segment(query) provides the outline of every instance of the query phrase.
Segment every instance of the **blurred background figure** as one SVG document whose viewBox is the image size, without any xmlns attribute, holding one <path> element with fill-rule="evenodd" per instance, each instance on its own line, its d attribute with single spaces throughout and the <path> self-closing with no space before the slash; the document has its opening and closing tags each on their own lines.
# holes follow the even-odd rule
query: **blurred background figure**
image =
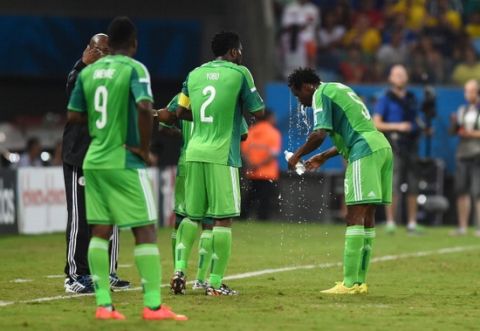
<svg viewBox="0 0 480 331">
<path fill-rule="evenodd" d="M 41 146 L 40 141 L 37 137 L 31 137 L 27 140 L 25 152 L 21 154 L 20 159 L 16 167 L 39 167 L 44 166 L 40 157 L 42 150 Z"/>
<path fill-rule="evenodd" d="M 286 6 L 283 13 L 281 25 L 281 44 L 283 60 L 283 77 L 287 77 L 291 71 L 298 67 L 315 67 L 316 63 L 317 42 L 316 36 L 317 28 L 320 22 L 320 9 L 308 0 L 296 0 Z"/>
<path fill-rule="evenodd" d="M 458 235 L 466 235 L 471 211 L 471 202 L 474 201 L 477 228 L 475 234 L 480 237 L 480 110 L 479 83 L 475 80 L 469 80 L 464 87 L 464 91 L 466 104 L 459 107 L 456 114 L 452 114 L 452 133 L 457 134 L 460 138 L 456 154 L 455 188 L 457 196 L 458 229 L 451 234 Z"/>
<path fill-rule="evenodd" d="M 390 206 L 386 206 L 386 229 L 390 232 L 394 232 L 399 215 L 397 208 L 399 205 L 399 197 L 401 193 L 407 193 L 407 215 L 408 219 L 407 230 L 414 233 L 418 230 L 417 223 L 417 185 L 415 175 L 415 161 L 418 156 L 418 139 L 420 135 L 420 129 L 417 121 L 419 109 L 417 100 L 414 94 L 407 89 L 408 79 L 408 74 L 404 66 L 400 65 L 394 65 L 391 70 L 389 76 L 390 88 L 379 99 L 375 106 L 374 115 L 374 122 L 378 129 L 383 132 L 389 140 L 393 150 L 394 156 L 393 202 Z"/>
<path fill-rule="evenodd" d="M 270 213 L 277 208 L 276 204 L 278 193 L 279 166 L 277 158 L 281 150 L 281 136 L 280 132 L 276 127 L 276 119 L 274 113 L 267 110 L 262 120 L 250 127 L 247 140 L 241 144 L 242 154 L 245 162 L 246 176 L 248 183 L 248 187 L 244 199 L 242 199 L 242 218 L 248 218 L 252 213 L 256 215 L 259 220 L 265 220 L 269 219 Z"/>
<path fill-rule="evenodd" d="M 452 79 L 455 83 L 460 85 L 465 83 L 471 79 L 475 79 L 480 77 L 480 63 L 477 58 L 477 55 L 473 47 L 469 47 L 464 50 L 463 56 L 460 62 L 454 67 L 452 75 Z"/>
<path fill-rule="evenodd" d="M 62 166 L 63 162 L 62 157 L 62 148 L 63 146 L 62 141 L 57 141 L 53 152 L 53 156 L 50 163 L 51 166 Z"/>
</svg>

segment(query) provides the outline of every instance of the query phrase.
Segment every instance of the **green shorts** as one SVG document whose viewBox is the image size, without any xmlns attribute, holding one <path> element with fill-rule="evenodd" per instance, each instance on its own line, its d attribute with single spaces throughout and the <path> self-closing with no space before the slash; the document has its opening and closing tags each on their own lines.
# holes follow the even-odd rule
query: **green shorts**
<svg viewBox="0 0 480 331">
<path fill-rule="evenodd" d="M 157 220 L 157 212 L 152 191 L 151 181 L 147 174 L 146 169 L 123 169 L 95 170 L 84 170 L 85 182 L 85 193 L 87 220 L 89 224 L 102 225 L 116 225 L 120 227 L 136 227 L 155 224 Z"/>
<path fill-rule="evenodd" d="M 238 168 L 222 165 L 210 163 L 196 162 L 186 162 L 186 175 L 185 196 L 186 212 L 188 217 L 194 220 L 201 220 L 206 217 L 216 219 L 236 217 L 240 216 L 240 205 L 241 201 L 239 183 L 239 173 Z"/>
<path fill-rule="evenodd" d="M 368 204 L 390 204 L 392 201 L 392 187 L 393 165 L 393 156 L 391 148 L 386 148 L 376 151 L 369 155 L 348 164 L 345 176 L 345 200 L 347 205 Z"/>
<path fill-rule="evenodd" d="M 177 169 L 177 174 L 175 180 L 175 187 L 174 208 L 174 212 L 179 215 L 186 216 L 185 203 L 185 184 L 186 178 L 185 171 L 186 167 L 184 163 L 179 163 Z"/>
</svg>

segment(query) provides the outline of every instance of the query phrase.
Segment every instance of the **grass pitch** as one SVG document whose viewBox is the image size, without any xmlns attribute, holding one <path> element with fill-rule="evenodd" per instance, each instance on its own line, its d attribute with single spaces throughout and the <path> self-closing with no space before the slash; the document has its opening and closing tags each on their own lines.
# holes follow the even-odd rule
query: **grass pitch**
<svg viewBox="0 0 480 331">
<path fill-rule="evenodd" d="M 408 236 L 402 228 L 393 236 L 386 235 L 379 228 L 374 249 L 375 262 L 371 266 L 368 281 L 371 292 L 365 296 L 330 296 L 319 294 L 320 290 L 330 287 L 341 278 L 341 267 L 344 227 L 312 224 L 252 223 L 236 223 L 234 227 L 234 247 L 227 275 L 241 275 L 226 282 L 241 293 L 236 297 L 207 297 L 200 293 L 189 291 L 186 296 L 172 296 L 166 287 L 162 292 L 164 300 L 177 312 L 187 314 L 190 320 L 186 322 L 146 322 L 140 319 L 142 298 L 139 290 L 113 293 L 116 308 L 127 316 L 127 321 L 94 321 L 94 298 L 90 296 L 67 296 L 63 290 L 63 278 L 59 278 L 63 271 L 65 250 L 64 235 L 20 236 L 0 237 L 0 330 L 213 330 L 467 330 L 478 330 L 480 326 L 480 239 L 473 237 L 448 237 L 448 228 L 430 228 L 425 236 Z M 119 275 L 132 281 L 134 287 L 139 287 L 139 278 L 133 260 L 133 236 L 128 232 L 122 232 Z M 170 229 L 160 229 L 159 242 L 162 257 L 163 283 L 168 283 L 172 270 Z M 194 277 L 197 255 L 195 249 L 190 264 L 189 280 Z"/>
</svg>

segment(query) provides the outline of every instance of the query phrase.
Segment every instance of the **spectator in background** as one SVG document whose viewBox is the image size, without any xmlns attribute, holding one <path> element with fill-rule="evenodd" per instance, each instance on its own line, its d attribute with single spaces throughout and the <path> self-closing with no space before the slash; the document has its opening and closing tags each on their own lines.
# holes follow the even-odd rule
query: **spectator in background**
<svg viewBox="0 0 480 331">
<path fill-rule="evenodd" d="M 411 59 L 409 63 L 412 69 L 412 77 L 411 81 L 414 83 L 440 83 L 446 81 L 445 72 L 444 59 L 442 55 L 434 46 L 431 37 L 422 34 L 418 42 L 410 54 Z"/>
<path fill-rule="evenodd" d="M 334 12 L 339 24 L 347 28 L 347 29 L 351 27 L 352 21 L 351 22 L 352 15 L 351 8 L 348 0 L 338 0 L 336 4 L 333 9 Z"/>
<path fill-rule="evenodd" d="M 470 38 L 475 39 L 480 38 L 480 12 L 475 12 L 470 15 L 468 19 L 468 23 L 465 27 L 466 32 Z"/>
<path fill-rule="evenodd" d="M 451 29 L 455 31 L 459 31 L 462 26 L 462 17 L 461 19 L 462 5 L 460 1 L 454 0 L 429 0 L 427 5 L 428 11 L 428 25 L 437 25 L 442 24 L 446 25 Z"/>
<path fill-rule="evenodd" d="M 256 208 L 258 219 L 263 220 L 269 219 L 271 210 L 276 208 L 274 201 L 277 195 L 277 184 L 279 176 L 279 165 L 277 159 L 281 149 L 281 136 L 280 132 L 276 127 L 276 119 L 274 113 L 267 110 L 262 120 L 250 127 L 247 140 L 242 143 L 241 148 L 246 165 L 246 176 L 249 181 L 248 190 L 242 204 L 242 218 L 248 218 L 252 205 Z"/>
<path fill-rule="evenodd" d="M 20 160 L 16 166 L 19 167 L 39 167 L 43 166 L 42 161 L 40 157 L 42 149 L 39 139 L 36 137 L 30 137 L 27 141 L 26 147 L 26 151 L 20 156 Z"/>
<path fill-rule="evenodd" d="M 285 7 L 282 19 L 282 29 L 281 42 L 282 52 L 284 59 L 284 76 L 286 77 L 293 70 L 298 67 L 315 67 L 316 63 L 316 29 L 320 22 L 319 9 L 308 0 L 296 0 Z"/>
<path fill-rule="evenodd" d="M 474 49 L 472 47 L 468 47 L 464 52 L 463 61 L 455 66 L 452 75 L 452 81 L 457 84 L 461 85 L 465 84 L 468 80 L 472 79 L 476 79 L 480 77 L 480 64 L 477 59 L 477 56 Z"/>
<path fill-rule="evenodd" d="M 367 63 L 364 58 L 360 48 L 358 45 L 351 45 L 348 49 L 345 59 L 341 62 L 339 68 L 344 82 L 352 84 L 364 82 L 368 71 L 368 67 Z"/>
<path fill-rule="evenodd" d="M 471 198 L 473 198 L 476 214 L 477 229 L 475 235 L 480 237 L 480 108 L 479 85 L 476 80 L 470 80 L 465 83 L 464 89 L 466 104 L 459 107 L 457 113 L 452 115 L 452 132 L 458 135 L 460 139 L 457 149 L 456 158 L 455 186 L 457 198 L 458 229 L 452 234 L 461 235 L 465 235 L 467 231 L 471 208 Z"/>
<path fill-rule="evenodd" d="M 359 9 L 356 12 L 353 17 L 353 21 L 356 21 L 358 15 L 366 15 L 369 20 L 370 26 L 377 29 L 382 30 L 384 25 L 384 15 L 383 11 L 377 8 L 376 5 L 375 0 L 362 0 L 359 5 Z"/>
<path fill-rule="evenodd" d="M 388 18 L 392 18 L 400 14 L 405 15 L 406 19 L 406 24 L 408 28 L 414 31 L 418 31 L 422 30 L 427 15 L 425 7 L 425 0 L 400 0 L 387 6 L 386 10 L 386 14 Z"/>
<path fill-rule="evenodd" d="M 358 15 L 354 24 L 350 30 L 346 34 L 344 38 L 344 44 L 346 47 L 355 46 L 359 46 L 363 52 L 369 55 L 373 55 L 377 50 L 381 43 L 381 38 L 380 34 L 378 30 L 370 26 L 370 22 L 368 16 L 364 14 L 360 14 L 362 15 Z"/>
<path fill-rule="evenodd" d="M 418 115 L 418 103 L 414 94 L 407 89 L 408 79 L 408 74 L 404 66 L 400 65 L 396 65 L 391 68 L 389 77 L 390 87 L 382 97 L 380 97 L 375 106 L 374 115 L 374 122 L 377 128 L 384 133 L 389 140 L 393 150 L 394 158 L 393 200 L 391 205 L 386 206 L 386 230 L 391 233 L 395 232 L 396 226 L 397 208 L 399 200 L 399 196 L 402 191 L 407 191 L 407 206 L 408 218 L 407 231 L 415 233 L 421 229 L 417 225 L 417 185 L 415 177 L 415 162 L 418 152 L 418 139 L 420 135 L 419 125 L 417 121 Z M 406 183 L 406 190 L 401 190 L 401 187 Z"/>
<path fill-rule="evenodd" d="M 327 11 L 324 16 L 323 23 L 318 33 L 318 62 L 320 67 L 331 70 L 338 67 L 338 59 L 342 53 L 340 49 L 342 42 L 342 38 L 344 37 L 346 30 L 344 26 L 338 23 L 338 17 L 335 11 Z"/>
<path fill-rule="evenodd" d="M 409 53 L 409 49 L 407 44 L 404 38 L 404 32 L 401 30 L 397 30 L 392 33 L 390 43 L 383 44 L 378 51 L 376 55 L 377 60 L 384 68 L 388 68 L 395 64 L 405 64 L 407 60 Z"/>
</svg>

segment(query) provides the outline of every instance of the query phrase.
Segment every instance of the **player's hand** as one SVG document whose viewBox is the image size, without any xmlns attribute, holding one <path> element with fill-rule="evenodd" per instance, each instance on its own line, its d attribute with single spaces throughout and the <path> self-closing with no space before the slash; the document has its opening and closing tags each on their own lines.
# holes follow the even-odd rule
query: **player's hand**
<svg viewBox="0 0 480 331">
<path fill-rule="evenodd" d="M 327 159 L 324 153 L 320 153 L 310 158 L 310 159 L 305 162 L 305 166 L 307 171 L 313 171 L 321 167 L 327 160 Z"/>
<path fill-rule="evenodd" d="M 470 132 L 466 130 L 463 127 L 458 130 L 458 136 L 462 138 L 471 138 L 472 136 Z"/>
<path fill-rule="evenodd" d="M 150 166 L 154 164 L 154 160 L 151 153 L 147 150 L 145 151 L 138 147 L 134 147 L 125 145 L 125 148 L 134 154 L 135 154 L 141 158 L 148 166 Z"/>
<path fill-rule="evenodd" d="M 296 155 L 292 155 L 292 156 L 288 161 L 288 168 L 291 170 L 295 170 L 296 168 L 296 164 L 299 162 L 300 158 L 295 156 Z"/>
<path fill-rule="evenodd" d="M 409 122 L 402 122 L 398 124 L 398 131 L 401 132 L 411 132 L 412 130 L 412 124 Z"/>
<path fill-rule="evenodd" d="M 82 58 L 82 62 L 86 64 L 87 65 L 91 64 L 95 62 L 100 58 L 101 58 L 103 54 L 102 53 L 99 49 L 95 48 L 90 48 L 90 46 L 88 44 L 87 46 L 83 53 Z"/>
</svg>

